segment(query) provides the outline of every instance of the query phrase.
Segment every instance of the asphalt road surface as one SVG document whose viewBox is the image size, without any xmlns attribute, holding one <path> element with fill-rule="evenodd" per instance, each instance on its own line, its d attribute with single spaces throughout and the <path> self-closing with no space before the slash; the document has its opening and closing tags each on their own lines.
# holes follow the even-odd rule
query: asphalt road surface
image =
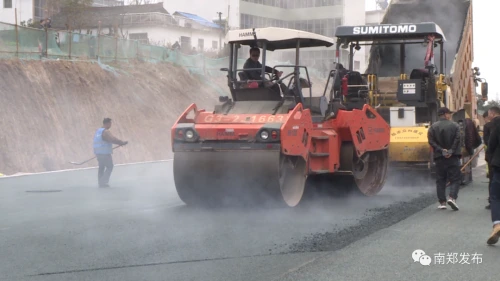
<svg viewBox="0 0 500 281">
<path fill-rule="evenodd" d="M 404 183 L 387 185 L 378 196 L 370 198 L 348 197 L 335 198 L 291 209 L 226 208 L 220 209 L 195 209 L 186 207 L 176 195 L 172 174 L 172 161 L 115 167 L 110 188 L 96 188 L 96 170 L 92 169 L 20 177 L 0 180 L 0 280 L 204 280 L 396 280 L 403 277 L 412 280 L 477 280 L 477 273 L 486 275 L 485 264 L 493 265 L 493 259 L 484 257 L 481 265 L 446 265 L 426 267 L 412 263 L 411 252 L 419 247 L 427 252 L 474 251 L 494 254 L 495 250 L 485 250 L 485 240 L 491 229 L 489 212 L 484 209 L 486 195 L 484 179 L 484 166 L 475 169 L 476 181 L 461 191 L 463 210 L 453 213 L 449 210 L 435 215 L 435 190 L 432 185 L 410 186 Z M 461 275 L 473 269 L 476 275 Z M 439 275 L 439 271 L 452 275 Z M 427 272 L 426 279 L 419 278 Z M 405 180 L 414 183 L 414 179 Z"/>
</svg>

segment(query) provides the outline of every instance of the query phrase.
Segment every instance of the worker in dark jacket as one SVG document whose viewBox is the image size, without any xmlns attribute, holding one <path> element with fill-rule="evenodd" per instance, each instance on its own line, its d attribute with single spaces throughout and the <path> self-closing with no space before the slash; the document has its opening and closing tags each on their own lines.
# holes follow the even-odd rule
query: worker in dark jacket
<svg viewBox="0 0 500 281">
<path fill-rule="evenodd" d="M 443 107 L 438 110 L 439 121 L 435 122 L 428 130 L 428 141 L 434 152 L 434 159 L 436 166 L 436 182 L 437 194 L 439 202 L 439 209 L 446 209 L 446 202 L 450 205 L 453 210 L 459 210 L 456 202 L 461 181 L 460 161 L 461 155 L 461 134 L 459 125 L 451 120 L 452 112 L 447 108 Z M 450 183 L 450 190 L 449 199 L 446 201 L 446 187 L 448 180 Z"/>
<path fill-rule="evenodd" d="M 98 173 L 98 179 L 99 187 L 109 187 L 108 183 L 114 166 L 112 156 L 113 151 L 112 144 L 125 145 L 129 143 L 127 141 L 123 141 L 113 136 L 109 130 L 112 124 L 112 120 L 109 118 L 105 118 L 103 121 L 103 126 L 96 130 L 94 137 L 93 144 L 93 149 L 99 164 Z"/>
<path fill-rule="evenodd" d="M 491 169 L 489 162 L 489 158 L 487 153 L 487 147 L 489 139 L 492 123 L 490 118 L 489 117 L 489 110 L 484 112 L 483 117 L 485 121 L 485 125 L 483 127 L 483 142 L 485 146 L 485 160 L 487 164 L 487 173 L 486 175 L 489 180 L 488 187 L 488 191 L 491 183 L 492 173 L 490 173 Z M 489 209 L 490 209 L 490 199 L 488 196 L 488 202 L 489 204 L 484 208 Z M 489 195 L 489 190 L 488 193 Z"/>
<path fill-rule="evenodd" d="M 497 243 L 500 237 L 500 118 L 497 117 L 500 115 L 500 108 L 496 107 L 489 108 L 489 116 L 492 124 L 490 127 L 490 131 L 486 153 L 489 160 L 489 164 L 491 169 L 488 173 L 493 174 L 491 178 L 492 178 L 490 185 L 490 195 L 491 217 L 493 224 L 493 230 L 487 241 L 488 244 L 493 244 Z"/>
<path fill-rule="evenodd" d="M 263 65 L 259 62 L 260 54 L 260 49 L 256 47 L 254 47 L 250 49 L 250 56 L 246 61 L 243 67 L 245 69 L 244 72 L 249 80 L 262 80 L 261 74 L 261 70 L 248 70 L 251 69 L 261 69 Z M 265 72 L 275 74 L 279 77 L 284 73 L 281 71 L 273 70 L 271 67 L 267 66 L 265 68 Z"/>
<path fill-rule="evenodd" d="M 260 49 L 256 47 L 250 48 L 250 57 L 246 61 L 243 67 L 245 75 L 248 80 L 262 80 L 261 74 L 262 72 L 262 65 L 259 61 L 260 55 Z M 285 95 L 289 91 L 288 87 L 282 82 L 274 85 L 267 79 L 265 77 L 263 82 L 258 82 L 258 86 L 270 86 L 276 93 L 281 94 L 281 90 Z M 272 68 L 266 65 L 265 70 L 266 73 L 276 74 L 279 79 L 282 76 L 283 72 Z M 252 69 L 260 69 L 258 70 L 250 70 Z"/>
</svg>

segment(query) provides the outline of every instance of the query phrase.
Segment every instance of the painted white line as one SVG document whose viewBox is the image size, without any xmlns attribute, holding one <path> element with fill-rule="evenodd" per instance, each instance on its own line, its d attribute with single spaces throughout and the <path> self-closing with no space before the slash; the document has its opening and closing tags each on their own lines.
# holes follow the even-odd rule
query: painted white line
<svg viewBox="0 0 500 281">
<path fill-rule="evenodd" d="M 35 175 L 39 175 L 50 174 L 68 172 L 73 171 L 86 170 L 95 169 L 98 167 L 96 166 L 92 166 L 94 167 L 78 168 L 72 169 L 68 169 L 53 171 L 42 172 L 32 173 L 23 173 L 16 175 L 7 175 L 0 177 L 0 180 L 10 178 L 28 176 Z M 115 167 L 120 166 L 127 166 L 138 165 L 154 163 L 161 163 L 173 161 L 173 159 L 166 159 L 164 160 L 152 161 L 138 162 L 119 164 L 114 165 Z"/>
<path fill-rule="evenodd" d="M 78 168 L 72 169 L 68 169 L 53 171 L 44 172 L 28 173 L 23 173 L 16 175 L 5 175 L 1 177 L 0 176 L 0 180 L 5 179 L 17 177 L 29 176 L 34 175 L 41 175 L 59 173 L 74 171 L 86 170 L 95 169 L 98 167 L 96 166 L 92 166 L 94 167 Z M 138 165 L 156 163 L 161 163 L 173 161 L 173 159 L 164 159 L 166 160 L 148 161 L 140 162 L 136 162 L 120 164 L 116 164 L 115 167 L 120 166 L 127 166 Z M 480 159 L 478 164 L 475 168 L 480 167 L 486 165 L 486 163 L 484 159 Z"/>
<path fill-rule="evenodd" d="M 162 205 L 153 207 L 145 208 L 139 211 L 142 212 L 149 212 L 154 211 L 160 209 L 165 209 L 172 208 L 184 205 L 186 205 L 182 202 L 175 202 L 177 203 Z"/>
</svg>

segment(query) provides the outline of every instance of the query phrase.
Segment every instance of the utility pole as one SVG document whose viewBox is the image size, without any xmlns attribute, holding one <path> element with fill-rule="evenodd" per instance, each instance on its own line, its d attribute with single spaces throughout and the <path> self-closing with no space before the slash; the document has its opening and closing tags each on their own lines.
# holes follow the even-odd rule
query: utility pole
<svg viewBox="0 0 500 281">
<path fill-rule="evenodd" d="M 221 45 L 222 43 L 221 42 L 222 34 L 223 30 L 221 30 L 219 36 L 219 48 L 220 52 L 222 50 Z M 219 26 L 222 26 L 222 20 L 221 18 L 222 12 L 217 12 L 217 13 L 219 16 Z"/>
</svg>

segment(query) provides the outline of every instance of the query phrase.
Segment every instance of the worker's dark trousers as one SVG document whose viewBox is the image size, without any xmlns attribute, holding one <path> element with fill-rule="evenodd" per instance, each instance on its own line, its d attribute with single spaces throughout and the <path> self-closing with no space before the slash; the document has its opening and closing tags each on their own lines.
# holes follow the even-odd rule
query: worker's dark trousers
<svg viewBox="0 0 500 281">
<path fill-rule="evenodd" d="M 493 223 L 500 223 L 500 168 L 496 167 L 492 167 L 495 171 L 491 170 L 488 172 L 493 173 L 493 177 L 490 186 L 490 198 L 491 214 L 491 218 Z"/>
<path fill-rule="evenodd" d="M 489 181 L 488 186 L 488 193 L 489 197 L 488 198 L 488 202 L 491 203 L 491 199 L 490 201 L 491 195 L 491 185 L 493 178 L 493 173 L 494 175 L 491 165 L 488 163 L 487 162 L 488 168 L 488 177 Z"/>
<path fill-rule="evenodd" d="M 450 158 L 440 157 L 435 159 L 436 169 L 436 178 L 437 196 L 440 202 L 442 203 L 447 201 L 446 194 L 446 188 L 449 181 L 450 183 L 450 197 L 457 199 L 458 197 L 458 193 L 461 182 L 461 173 L 460 158 L 457 156 L 451 156 Z"/>
<path fill-rule="evenodd" d="M 99 166 L 98 171 L 98 182 L 100 186 L 103 185 L 108 184 L 113 168 L 114 164 L 113 163 L 112 155 L 110 154 L 98 154 L 96 155 L 98 162 Z"/>
</svg>

